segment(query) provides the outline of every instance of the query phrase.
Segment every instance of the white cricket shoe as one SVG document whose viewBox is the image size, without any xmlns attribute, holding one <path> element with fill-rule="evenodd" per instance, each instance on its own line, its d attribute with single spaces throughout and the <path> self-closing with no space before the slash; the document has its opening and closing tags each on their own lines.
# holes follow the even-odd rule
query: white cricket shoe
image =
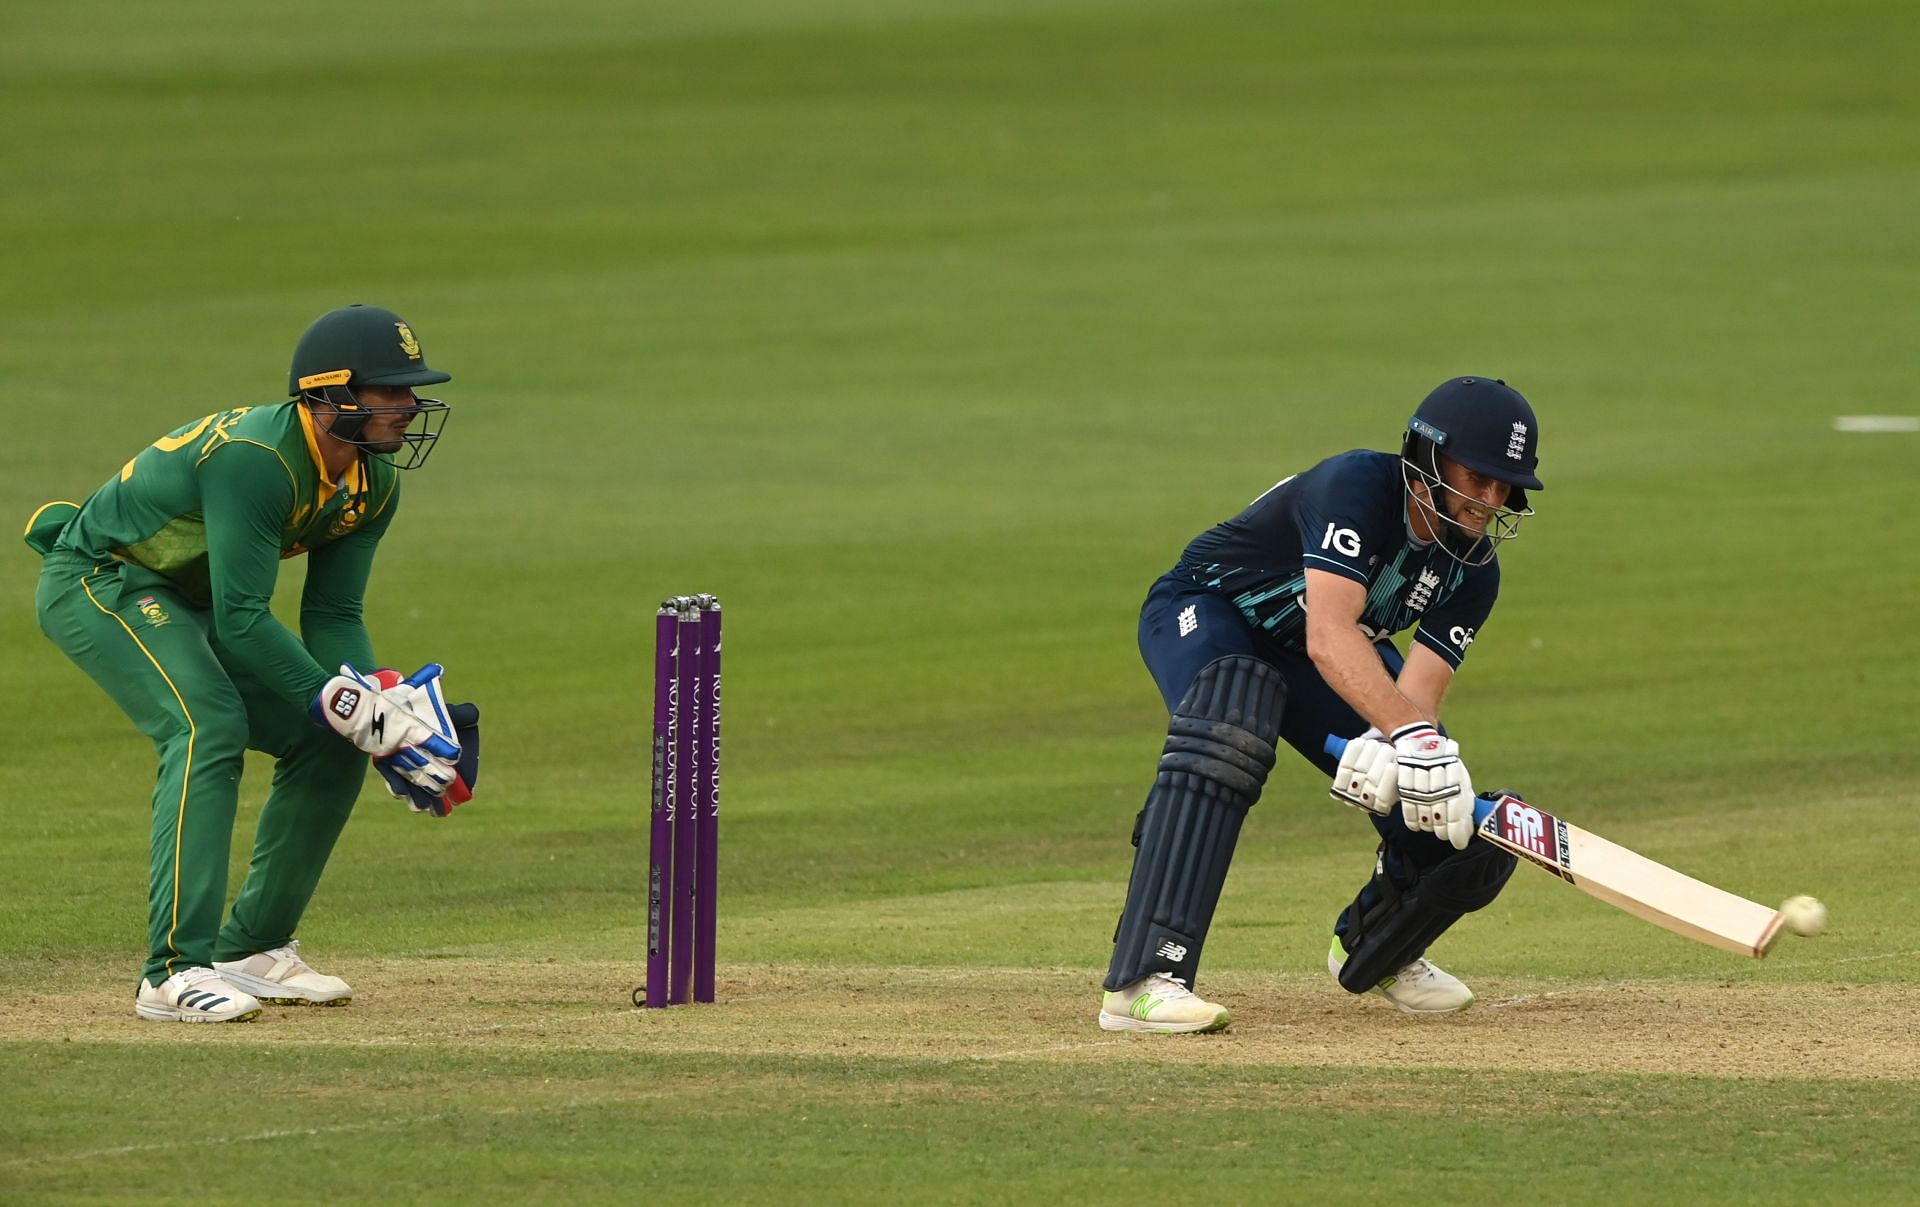
<svg viewBox="0 0 1920 1207">
<path fill-rule="evenodd" d="M 1383 996 L 1403 1012 L 1413 1014 L 1430 1014 L 1459 1012 L 1468 1009 L 1475 999 L 1473 993 L 1464 983 L 1422 957 L 1411 962 L 1380 982 L 1373 991 Z M 1329 971 L 1338 979 L 1347 954 L 1339 938 L 1335 935 L 1328 956 Z"/>
<path fill-rule="evenodd" d="M 269 1003 L 287 1005 L 305 1004 L 339 1006 L 348 1004 L 353 996 L 350 986 L 340 978 L 317 972 L 300 957 L 298 940 L 293 940 L 284 946 L 254 954 L 237 961 L 215 962 L 214 967 L 229 983 Z"/>
<path fill-rule="evenodd" d="M 1210 1032 L 1225 1029 L 1232 1020 L 1227 1008 L 1203 1000 L 1188 990 L 1183 980 L 1164 973 L 1154 973 L 1120 990 L 1105 992 L 1099 1019 L 1100 1028 L 1111 1031 L 1137 1031 L 1167 1033 Z"/>
<path fill-rule="evenodd" d="M 196 965 L 174 974 L 157 986 L 148 984 L 144 978 L 139 983 L 136 999 L 136 1012 L 142 1018 L 155 1021 L 203 1022 L 237 1022 L 253 1020 L 262 1012 L 261 1003 L 248 993 L 236 988 L 212 968 Z"/>
</svg>

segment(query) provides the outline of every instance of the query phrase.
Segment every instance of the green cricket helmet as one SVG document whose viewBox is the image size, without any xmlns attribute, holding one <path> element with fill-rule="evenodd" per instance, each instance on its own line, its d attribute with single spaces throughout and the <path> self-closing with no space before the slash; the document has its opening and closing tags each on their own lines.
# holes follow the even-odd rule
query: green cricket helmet
<svg viewBox="0 0 1920 1207">
<path fill-rule="evenodd" d="M 289 376 L 289 395 L 303 400 L 320 415 L 331 415 L 326 431 L 336 438 L 393 460 L 397 468 L 410 469 L 423 463 L 443 428 L 449 407 L 440 400 L 416 397 L 411 407 L 382 407 L 361 403 L 359 389 L 366 386 L 415 387 L 447 382 L 451 375 L 431 368 L 410 326 L 396 313 L 380 307 L 356 304 L 328 311 L 313 322 L 296 345 Z M 362 439 L 368 421 L 382 413 L 405 413 L 413 418 L 408 428 L 392 447 Z"/>
</svg>

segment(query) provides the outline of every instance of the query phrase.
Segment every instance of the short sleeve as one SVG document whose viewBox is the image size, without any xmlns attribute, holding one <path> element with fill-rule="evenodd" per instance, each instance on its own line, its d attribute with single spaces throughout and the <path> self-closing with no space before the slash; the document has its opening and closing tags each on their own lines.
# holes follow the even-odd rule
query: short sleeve
<svg viewBox="0 0 1920 1207">
<path fill-rule="evenodd" d="M 1401 494 L 1396 480 L 1389 486 L 1372 463 L 1358 458 L 1339 458 L 1328 461 L 1301 479 L 1294 510 L 1304 569 L 1331 571 L 1367 585 L 1372 567 L 1389 548 L 1404 543 L 1404 534 L 1394 527 L 1399 515 Z"/>
<path fill-rule="evenodd" d="M 1498 562 L 1469 569 L 1459 588 L 1427 612 L 1420 622 L 1415 638 L 1439 654 L 1456 669 L 1461 665 L 1470 646 L 1492 611 L 1499 590 L 1500 574 Z"/>
</svg>

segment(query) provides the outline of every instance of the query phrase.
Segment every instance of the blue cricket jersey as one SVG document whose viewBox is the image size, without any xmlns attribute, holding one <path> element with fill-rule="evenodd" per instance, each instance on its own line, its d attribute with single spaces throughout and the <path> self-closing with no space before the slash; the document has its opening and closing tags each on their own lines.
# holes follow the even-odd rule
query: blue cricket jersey
<svg viewBox="0 0 1920 1207">
<path fill-rule="evenodd" d="M 1377 641 L 1418 625 L 1415 637 L 1457 669 L 1496 600 L 1500 578 L 1497 560 L 1480 567 L 1463 566 L 1437 544 L 1417 541 L 1409 530 L 1400 456 L 1356 449 L 1326 459 L 1307 471 L 1282 480 L 1233 518 L 1202 533 L 1187 548 L 1170 575 L 1229 598 L 1259 639 L 1299 653 L 1306 653 L 1305 571 L 1310 568 L 1345 575 L 1369 588 L 1359 626 Z"/>
</svg>

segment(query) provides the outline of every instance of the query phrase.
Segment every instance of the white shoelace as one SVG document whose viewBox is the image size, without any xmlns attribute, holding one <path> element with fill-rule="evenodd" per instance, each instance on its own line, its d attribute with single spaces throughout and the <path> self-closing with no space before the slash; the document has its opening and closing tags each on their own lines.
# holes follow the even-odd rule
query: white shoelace
<svg viewBox="0 0 1920 1207">
<path fill-rule="evenodd" d="M 1148 981 L 1164 1000 L 1180 1000 L 1194 996 L 1187 988 L 1183 979 L 1164 973 L 1154 973 Z"/>
<path fill-rule="evenodd" d="M 288 941 L 284 946 L 268 950 L 264 954 L 289 961 L 293 967 L 292 971 L 296 973 L 313 971 L 299 954 L 299 940 Z"/>
</svg>

